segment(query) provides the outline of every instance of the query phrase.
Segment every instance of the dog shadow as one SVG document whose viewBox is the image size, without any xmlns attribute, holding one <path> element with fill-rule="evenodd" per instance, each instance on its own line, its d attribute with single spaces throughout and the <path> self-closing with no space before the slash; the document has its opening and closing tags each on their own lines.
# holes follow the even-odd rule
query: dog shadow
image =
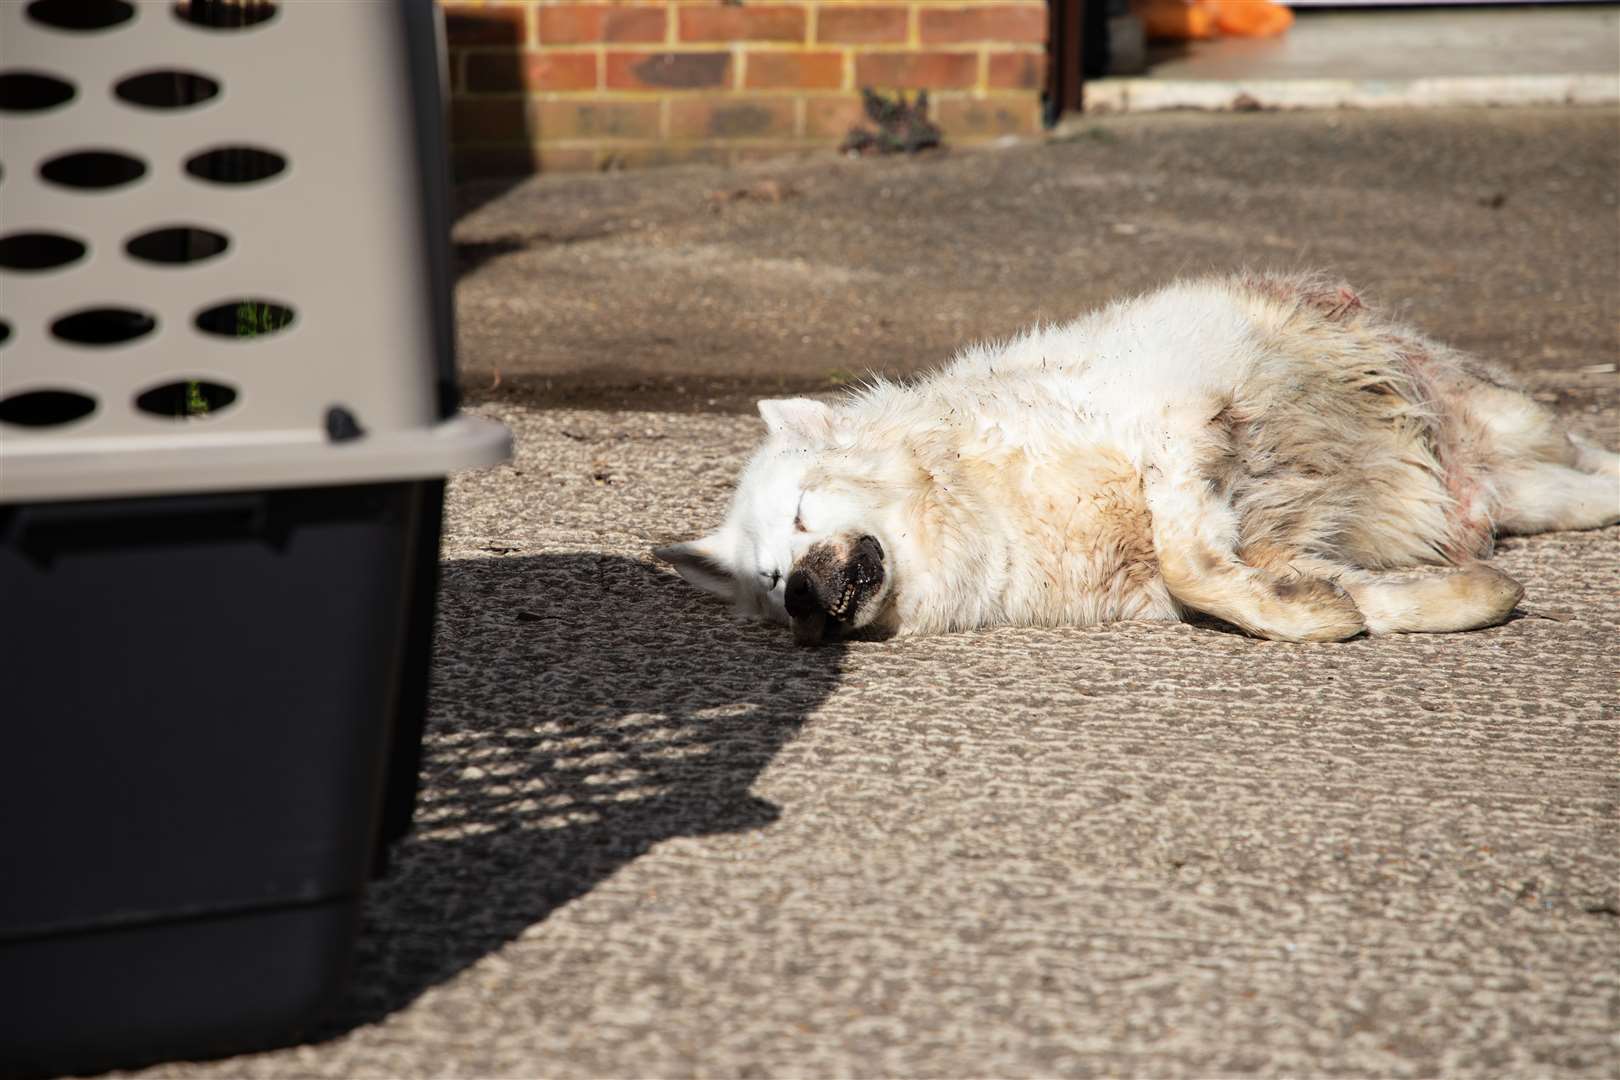
<svg viewBox="0 0 1620 1080">
<path fill-rule="evenodd" d="M 444 565 L 430 707 L 415 828 L 393 851 L 389 872 L 370 889 L 348 990 L 321 1039 L 385 1017 L 515 938 L 664 840 L 762 828 L 779 818 L 780 808 L 749 793 L 759 775 L 839 682 L 841 648 L 797 649 L 783 628 L 741 623 L 718 603 L 650 564 L 614 556 L 580 554 L 467 560 Z"/>
</svg>

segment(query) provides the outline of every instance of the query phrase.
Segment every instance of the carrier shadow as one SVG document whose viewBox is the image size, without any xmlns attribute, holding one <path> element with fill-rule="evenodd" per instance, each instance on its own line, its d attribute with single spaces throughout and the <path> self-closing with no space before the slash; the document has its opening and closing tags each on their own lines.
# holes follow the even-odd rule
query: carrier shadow
<svg viewBox="0 0 1620 1080">
<path fill-rule="evenodd" d="M 507 943 L 665 839 L 735 832 L 767 826 L 782 810 L 749 792 L 758 776 L 840 681 L 841 648 L 797 649 L 781 629 L 742 623 L 674 577 L 647 564 L 615 556 L 582 554 L 467 560 L 444 566 L 430 715 L 423 750 L 423 779 L 415 832 L 396 847 L 389 873 L 370 891 L 349 991 L 318 1039 L 382 1018 Z"/>
</svg>

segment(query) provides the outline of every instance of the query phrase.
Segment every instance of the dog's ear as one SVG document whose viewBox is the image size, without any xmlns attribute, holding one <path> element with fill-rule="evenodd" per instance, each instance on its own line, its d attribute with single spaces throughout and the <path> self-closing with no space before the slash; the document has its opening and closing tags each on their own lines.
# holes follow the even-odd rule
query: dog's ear
<svg viewBox="0 0 1620 1080">
<path fill-rule="evenodd" d="M 793 436 L 809 441 L 825 440 L 831 435 L 833 428 L 833 411 L 825 403 L 807 398 L 763 399 L 758 402 L 758 410 L 770 434 Z"/>
<path fill-rule="evenodd" d="M 700 589 L 729 600 L 735 597 L 735 579 L 721 556 L 720 533 L 697 540 L 658 548 L 653 553 L 655 557 L 673 566 L 687 582 Z"/>
</svg>

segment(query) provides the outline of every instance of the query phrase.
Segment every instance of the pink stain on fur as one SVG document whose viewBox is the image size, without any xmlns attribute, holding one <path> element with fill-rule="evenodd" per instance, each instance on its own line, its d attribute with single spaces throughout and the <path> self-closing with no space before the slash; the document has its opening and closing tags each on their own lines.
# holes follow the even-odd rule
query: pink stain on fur
<svg viewBox="0 0 1620 1080">
<path fill-rule="evenodd" d="M 1332 321 L 1338 321 L 1344 319 L 1357 312 L 1365 309 L 1365 305 L 1357 294 L 1348 287 L 1341 286 L 1337 291 L 1336 301 L 1333 306 L 1325 311 L 1326 317 Z"/>
<path fill-rule="evenodd" d="M 1329 321 L 1343 321 L 1358 312 L 1366 310 L 1366 306 L 1357 293 L 1343 283 L 1332 287 L 1307 289 L 1299 297 L 1300 302 L 1316 311 Z"/>
<path fill-rule="evenodd" d="M 1358 294 L 1345 283 L 1325 284 L 1318 280 L 1283 277 L 1267 274 L 1246 274 L 1242 280 L 1246 286 L 1279 301 L 1311 309 L 1330 321 L 1343 321 L 1357 313 L 1366 310 L 1366 306 Z"/>
<path fill-rule="evenodd" d="M 1451 414 L 1441 426 L 1433 450 L 1442 470 L 1444 488 L 1453 501 L 1452 518 L 1453 530 L 1442 550 L 1447 559 L 1460 562 L 1488 556 L 1494 547 L 1493 528 L 1489 507 L 1485 505 L 1483 487 L 1475 477 L 1455 436 L 1461 427 L 1460 418 L 1454 415 L 1460 405 L 1444 394 L 1437 376 L 1435 359 L 1422 343 L 1397 336 L 1391 339 L 1397 356 L 1421 399 L 1417 404 L 1439 415 Z"/>
</svg>

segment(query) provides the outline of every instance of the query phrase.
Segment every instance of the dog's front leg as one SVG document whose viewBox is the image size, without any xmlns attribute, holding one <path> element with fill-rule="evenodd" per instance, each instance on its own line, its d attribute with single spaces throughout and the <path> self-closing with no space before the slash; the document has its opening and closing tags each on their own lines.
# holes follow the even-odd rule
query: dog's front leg
<svg viewBox="0 0 1620 1080">
<path fill-rule="evenodd" d="M 1335 641 L 1352 637 L 1366 630 L 1365 622 L 1353 599 L 1332 580 L 1304 575 L 1283 575 L 1244 563 L 1236 556 L 1240 525 L 1230 502 L 1218 494 L 1199 462 L 1220 453 L 1219 433 L 1204 428 L 1170 444 L 1171 450 L 1158 465 L 1149 468 L 1144 481 L 1156 557 L 1162 577 L 1171 595 L 1184 606 L 1223 619 L 1261 637 L 1293 641 Z"/>
</svg>

